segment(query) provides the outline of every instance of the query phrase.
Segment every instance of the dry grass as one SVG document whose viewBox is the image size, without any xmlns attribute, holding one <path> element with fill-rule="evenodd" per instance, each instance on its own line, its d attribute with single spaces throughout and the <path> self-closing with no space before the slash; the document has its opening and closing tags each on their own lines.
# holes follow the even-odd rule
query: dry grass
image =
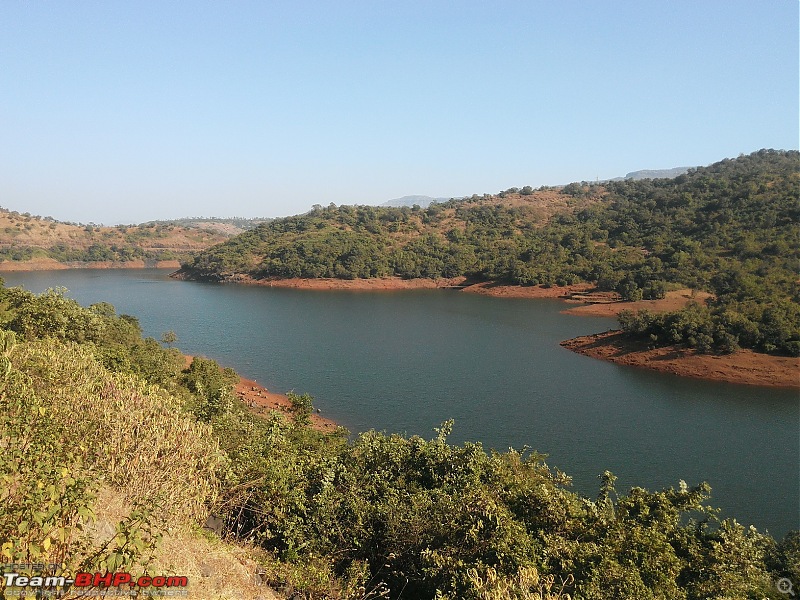
<svg viewBox="0 0 800 600">
<path fill-rule="evenodd" d="M 577 297 L 573 299 L 590 302 L 590 304 L 575 307 L 562 311 L 569 314 L 585 316 L 615 317 L 623 310 L 647 310 L 654 313 L 666 312 L 680 310 L 691 302 L 704 303 L 713 296 L 706 292 L 685 288 L 667 292 L 665 298 L 655 300 L 625 301 L 620 301 L 618 295 L 607 292 L 594 298 L 588 297 Z"/>
<path fill-rule="evenodd" d="M 135 378 L 109 374 L 87 350 L 74 344 L 58 344 L 51 341 L 38 341 L 20 345 L 13 355 L 14 366 L 27 373 L 38 396 L 46 400 L 50 412 L 56 417 L 63 415 L 65 443 L 77 445 L 105 482 L 123 490 L 127 500 L 154 508 L 156 517 L 166 528 L 189 522 L 201 522 L 205 519 L 207 503 L 212 502 L 216 492 L 216 471 L 223 458 L 207 427 L 183 413 L 180 402 L 158 387 L 145 384 Z"/>
<path fill-rule="evenodd" d="M 115 245 L 133 245 L 146 251 L 169 250 L 177 252 L 197 251 L 223 241 L 231 236 L 227 233 L 203 229 L 174 226 L 152 227 L 139 226 L 117 227 L 84 226 L 56 222 L 5 210 L 0 210 L 0 248 L 15 246 L 46 249 L 59 244 L 63 244 L 72 249 L 85 250 L 94 244 Z"/>
<path fill-rule="evenodd" d="M 57 523 L 71 529 L 68 555 L 55 561 L 90 570 L 129 571 L 134 575 L 180 575 L 189 578 L 188 597 L 202 599 L 270 599 L 278 597 L 258 580 L 259 567 L 254 549 L 225 543 L 199 528 L 216 493 L 217 473 L 223 459 L 207 425 L 200 424 L 184 413 L 178 400 L 161 389 L 105 370 L 85 347 L 48 340 L 20 343 L 9 352 L 12 366 L 22 372 L 26 391 L 40 402 L 39 415 L 47 415 L 54 436 L 66 450 L 79 457 L 85 475 L 94 479 L 90 513 L 81 513 L 80 522 Z M 67 546 L 55 544 L 34 555 L 48 563 L 57 558 L 53 552 Z M 78 588 L 65 596 L 80 597 Z M 123 562 L 106 562 L 124 555 Z"/>
<path fill-rule="evenodd" d="M 263 583 L 260 574 L 262 569 L 254 558 L 258 553 L 257 549 L 226 543 L 216 538 L 211 534 L 183 530 L 166 535 L 163 539 L 156 559 L 148 568 L 154 573 L 183 575 L 189 578 L 189 597 L 219 600 L 263 599 L 268 600 L 279 597 L 274 591 Z"/>
<path fill-rule="evenodd" d="M 224 542 L 211 533 L 188 526 L 184 526 L 165 533 L 156 551 L 155 559 L 149 562 L 140 574 L 185 576 L 189 580 L 188 597 L 201 600 L 233 600 L 254 599 L 270 600 L 280 598 L 273 590 L 261 582 L 261 568 L 256 558 L 259 554 L 258 549 Z M 130 515 L 132 507 L 123 493 L 109 486 L 105 486 L 99 491 L 95 507 L 96 520 L 87 530 L 95 546 L 100 546 L 113 536 L 115 525 Z"/>
</svg>

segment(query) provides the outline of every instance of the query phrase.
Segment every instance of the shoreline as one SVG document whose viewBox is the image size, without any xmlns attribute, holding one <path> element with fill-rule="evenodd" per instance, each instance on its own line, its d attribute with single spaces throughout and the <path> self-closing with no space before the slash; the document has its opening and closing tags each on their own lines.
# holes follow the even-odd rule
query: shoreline
<svg viewBox="0 0 800 600">
<path fill-rule="evenodd" d="M 691 301 L 702 302 L 712 296 L 706 292 L 684 289 L 667 292 L 665 298 L 657 300 L 623 301 L 613 292 L 598 292 L 593 284 L 583 283 L 564 286 L 522 286 L 502 284 L 495 282 L 470 282 L 464 277 L 437 280 L 425 279 L 380 278 L 347 280 L 327 278 L 314 279 L 302 278 L 257 280 L 247 275 L 226 278 L 223 282 L 293 289 L 359 291 L 396 291 L 422 289 L 444 289 L 501 298 L 554 299 L 581 305 L 564 309 L 561 313 L 586 317 L 616 317 L 621 310 L 647 310 L 654 312 L 678 310 Z M 729 355 L 702 355 L 686 349 L 649 349 L 645 341 L 637 346 L 629 340 L 621 347 L 618 332 L 611 332 L 578 337 L 560 342 L 562 347 L 584 355 L 622 365 L 670 373 L 687 377 L 739 384 L 795 388 L 800 388 L 800 363 L 796 358 L 768 355 L 745 350 Z M 242 380 L 248 382 L 236 390 L 253 408 L 286 411 L 291 404 L 285 395 L 273 393 L 249 380 Z M 174 268 L 174 260 L 148 265 L 143 260 L 124 263 L 65 264 L 39 259 L 37 268 L 8 268 L 4 270 L 46 270 L 76 268 L 110 269 L 115 268 Z M 311 421 L 323 423 L 321 431 L 331 431 L 337 424 L 314 413 Z M 10 264 L 30 267 L 34 261 L 16 263 L 0 262 L 0 273 Z M 179 279 L 184 279 L 178 270 L 170 275 Z"/>
<path fill-rule="evenodd" d="M 276 411 L 284 414 L 287 419 L 291 419 L 291 402 L 286 394 L 272 392 L 255 381 L 245 378 L 240 375 L 239 381 L 233 390 L 238 399 L 246 404 L 252 414 L 266 418 L 270 412 Z M 321 415 L 316 408 L 310 416 L 312 428 L 323 433 L 334 432 L 339 428 L 339 424 Z"/>
<path fill-rule="evenodd" d="M 270 412 L 276 411 L 284 414 L 287 419 L 291 419 L 291 410 L 292 404 L 287 394 L 272 392 L 262 385 L 253 380 L 245 378 L 237 372 L 238 381 L 234 387 L 233 392 L 237 399 L 246 405 L 251 413 L 266 419 Z M 310 414 L 311 428 L 324 433 L 334 432 L 340 427 L 338 423 L 321 415 L 318 408 Z M 184 368 L 188 369 L 194 359 L 193 355 L 183 354 Z"/>
<path fill-rule="evenodd" d="M 279 278 L 257 279 L 244 274 L 221 278 L 218 283 L 227 283 L 279 288 L 313 290 L 392 291 L 427 289 L 445 289 L 467 293 L 509 298 L 555 298 L 575 302 L 584 302 L 585 300 L 572 297 L 588 293 L 596 287 L 588 282 L 564 286 L 529 286 L 511 285 L 488 281 L 474 282 L 463 276 L 435 279 L 423 278 L 405 279 L 396 277 L 345 279 L 329 278 Z M 592 296 L 602 297 L 606 301 L 610 301 L 612 293 L 598 292 Z M 178 270 L 170 276 L 180 280 L 188 280 L 186 276 Z"/>
<path fill-rule="evenodd" d="M 648 369 L 680 376 L 735 384 L 800 389 L 800 358 L 768 355 L 744 349 L 730 355 L 710 355 L 700 354 L 693 350 L 674 347 L 651 349 L 645 341 L 624 340 L 617 330 L 604 333 L 582 336 L 562 341 L 561 346 L 574 352 L 625 366 Z M 539 299 L 554 299 L 581 305 L 564 309 L 561 313 L 584 317 L 615 317 L 623 310 L 648 310 L 655 313 L 679 310 L 691 302 L 702 303 L 713 296 L 709 293 L 686 288 L 667 292 L 664 298 L 655 300 L 621 301 L 617 293 L 597 291 L 595 284 L 583 283 L 564 286 L 523 286 L 502 284 L 495 282 L 470 282 L 464 277 L 437 280 L 392 278 L 347 280 L 298 278 L 271 280 L 258 280 L 245 276 L 240 276 L 228 282 L 286 288 L 318 290 L 388 291 L 415 289 L 445 289 L 500 298 Z"/>
<path fill-rule="evenodd" d="M 737 384 L 779 388 L 800 389 L 800 358 L 768 355 L 742 349 L 730 355 L 699 354 L 696 350 L 672 346 L 650 349 L 646 341 L 631 339 L 618 329 L 607 332 L 578 337 L 560 342 L 562 347 L 582 355 L 620 365 L 649 369 L 678 376 Z"/>
<path fill-rule="evenodd" d="M 467 279 L 462 277 L 435 280 L 423 278 L 411 279 L 404 279 L 396 277 L 360 279 L 312 278 L 258 279 L 246 275 L 237 275 L 222 279 L 219 283 L 229 283 L 291 289 L 320 290 L 384 291 L 395 291 L 417 289 L 451 289 L 460 288 Z M 170 276 L 182 280 L 187 279 L 177 271 Z"/>
<path fill-rule="evenodd" d="M 148 261 L 140 259 L 129 261 L 81 261 L 61 262 L 48 258 L 25 261 L 0 261 L 0 272 L 26 272 L 60 270 L 77 269 L 96 269 L 100 270 L 113 269 L 143 269 L 147 268 L 168 269 L 175 269 L 180 267 L 180 262 L 176 260 Z"/>
</svg>

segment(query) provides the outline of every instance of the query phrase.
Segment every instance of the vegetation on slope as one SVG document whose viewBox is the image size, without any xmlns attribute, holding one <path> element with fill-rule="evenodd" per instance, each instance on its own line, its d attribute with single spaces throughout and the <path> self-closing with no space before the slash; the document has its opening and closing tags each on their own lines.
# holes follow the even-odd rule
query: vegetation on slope
<svg viewBox="0 0 800 600">
<path fill-rule="evenodd" d="M 622 321 L 627 331 L 652 336 L 653 343 L 684 343 L 706 350 L 729 352 L 741 346 L 769 352 L 800 354 L 800 287 L 797 280 L 800 171 L 799 152 L 764 150 L 699 168 L 673 179 L 611 181 L 601 185 L 570 184 L 557 193 L 551 190 L 511 189 L 502 194 L 432 205 L 429 209 L 352 206 L 317 208 L 304 215 L 275 220 L 203 252 L 183 265 L 182 274 L 190 278 L 223 281 L 241 273 L 256 278 L 326 277 L 363 278 L 387 276 L 441 278 L 460 276 L 525 285 L 548 285 L 593 282 L 602 290 L 615 290 L 626 300 L 661 298 L 669 287 L 678 286 L 706 290 L 717 298 L 711 306 L 693 308 L 679 316 Z"/>
<path fill-rule="evenodd" d="M 120 225 L 112 227 L 63 223 L 48 217 L 41 217 L 0 208 L 0 260 L 21 261 L 36 259 L 51 259 L 60 262 L 127 262 L 135 260 L 153 261 L 174 260 L 185 260 L 198 251 L 225 240 L 232 232 L 225 233 L 194 225 L 178 225 L 170 223 L 150 223 L 139 225 Z"/>
<path fill-rule="evenodd" d="M 0 470 L 0 550 L 3 564 L 57 564 L 65 573 L 125 570 L 138 566 L 145 570 L 165 530 L 200 520 L 215 495 L 218 483 L 215 471 L 223 458 L 210 436 L 209 428 L 181 411 L 182 401 L 135 375 L 109 372 L 97 359 L 91 347 L 53 337 L 15 336 L 12 330 L 2 330 L 4 375 L 0 384 L 0 443 L 3 448 Z M 95 501 L 108 488 L 116 490 L 130 508 L 117 522 L 98 521 L 96 517 L 103 509 Z"/>
<path fill-rule="evenodd" d="M 509 255 L 526 235 L 534 236 L 554 213 L 567 213 L 597 200 L 595 196 L 577 198 L 551 190 L 528 191 L 512 189 L 497 197 L 485 196 L 434 204 L 426 209 L 417 207 L 331 206 L 324 208 L 318 205 L 307 214 L 275 220 L 205 251 L 184 265 L 184 273 L 198 279 L 223 280 L 229 276 L 242 273 L 255 277 L 332 277 L 348 279 L 391 276 L 440 278 L 467 275 L 489 279 L 508 279 L 514 275 L 509 271 Z M 553 272 L 553 284 L 559 274 Z"/>
<path fill-rule="evenodd" d="M 189 217 L 169 220 L 159 220 L 143 223 L 142 226 L 175 226 L 185 228 L 201 229 L 218 232 L 228 236 L 232 236 L 254 228 L 264 223 L 268 222 L 273 219 L 267 218 L 219 217 Z"/>
<path fill-rule="evenodd" d="M 185 368 L 179 352 L 142 338 L 136 320 L 102 303 L 83 308 L 56 290 L 37 296 L 18 289 L 1 289 L 0 302 L 0 554 L 7 563 L 59 563 L 64 571 L 147 569 L 164 531 L 201 523 L 209 511 L 223 519 L 225 535 L 263 547 L 265 576 L 306 598 L 441 598 L 620 599 L 781 598 L 774 584 L 780 576 L 800 580 L 800 532 L 791 532 L 781 542 L 730 520 L 720 522 L 707 502 L 710 489 L 704 484 L 650 492 L 637 487 L 625 494 L 615 490 L 613 474 L 604 473 L 596 498 L 581 497 L 569 489 L 569 478 L 529 451 L 487 452 L 479 443 L 449 444 L 449 422 L 431 440 L 368 431 L 349 441 L 344 431 L 325 435 L 308 428 L 309 401 L 297 400 L 298 419 L 288 420 L 276 412 L 269 421 L 252 416 L 230 393 L 237 375 L 204 358 Z M 132 510 L 100 538 L 93 518 L 100 489 L 112 489 L 125 496 Z"/>
</svg>

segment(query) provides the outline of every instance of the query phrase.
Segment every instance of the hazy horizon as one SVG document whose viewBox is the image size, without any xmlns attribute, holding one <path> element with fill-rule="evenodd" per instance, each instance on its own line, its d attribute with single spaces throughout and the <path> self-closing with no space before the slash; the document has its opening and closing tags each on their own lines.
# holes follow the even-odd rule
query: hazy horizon
<svg viewBox="0 0 800 600">
<path fill-rule="evenodd" d="M 0 207 L 69 221 L 119 224 L 197 216 L 277 217 L 305 212 L 314 204 L 379 204 L 402 196 L 460 197 L 527 185 L 535 187 L 618 177 L 632 171 L 707 164 L 766 148 L 798 149 L 798 3 L 787 0 L 765 3 L 713 1 L 703 2 L 585 4 L 577 2 L 409 2 L 393 5 L 351 1 L 333 4 L 307 2 L 163 4 L 155 2 L 1 3 L 0 11 Z"/>
</svg>

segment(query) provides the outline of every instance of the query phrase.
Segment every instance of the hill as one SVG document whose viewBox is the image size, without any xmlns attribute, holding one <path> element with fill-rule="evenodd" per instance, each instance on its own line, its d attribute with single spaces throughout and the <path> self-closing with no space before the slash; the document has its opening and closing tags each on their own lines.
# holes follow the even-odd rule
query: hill
<svg viewBox="0 0 800 600">
<path fill-rule="evenodd" d="M 710 292 L 716 298 L 714 306 L 667 320 L 625 321 L 630 332 L 654 336 L 660 343 L 681 341 L 698 348 L 730 351 L 741 345 L 762 350 L 800 354 L 800 315 L 796 269 L 800 255 L 797 238 L 800 155 L 795 151 L 765 150 L 695 169 L 672 179 L 627 180 L 590 185 L 573 183 L 558 189 L 513 188 L 502 193 L 434 204 L 427 208 L 350 206 L 317 207 L 304 215 L 274 220 L 207 250 L 183 264 L 179 276 L 190 279 L 224 281 L 299 278 L 466 278 L 473 281 L 496 281 L 519 285 L 565 285 L 588 282 L 603 290 L 617 292 L 625 300 L 660 298 L 671 288 L 684 287 Z"/>
<path fill-rule="evenodd" d="M 217 232 L 229 237 L 254 228 L 263 223 L 270 222 L 271 218 L 217 217 L 190 217 L 177 219 L 145 222 L 141 225 L 146 226 L 154 225 L 159 226 L 174 226 L 191 229 L 199 229 Z"/>
<path fill-rule="evenodd" d="M 176 263 L 205 248 L 223 241 L 232 235 L 213 230 L 202 222 L 183 225 L 155 222 L 139 225 L 120 225 L 113 227 L 67 223 L 0 208 L 0 262 L 0 269 L 28 268 L 37 265 L 52 267 L 61 264 L 98 264 L 103 263 L 126 264 L 155 264 L 162 260 Z"/>
<path fill-rule="evenodd" d="M 635 180 L 665 178 L 674 178 L 687 173 L 691 167 L 677 167 L 669 169 L 645 170 L 640 170 L 628 173 L 621 179 L 629 180 L 627 179 Z"/>
<path fill-rule="evenodd" d="M 674 178 L 687 173 L 691 167 L 674 167 L 676 168 L 664 169 L 638 170 L 628 173 L 623 177 L 619 177 L 603 181 L 639 180 L 643 179 Z M 434 203 L 441 203 L 461 199 L 452 197 L 432 197 L 424 195 L 409 195 L 387 201 L 379 205 L 387 207 L 401 207 L 405 206 L 410 207 L 417 205 L 425 209 Z M 512 193 L 518 192 L 519 188 L 511 188 Z"/>
<path fill-rule="evenodd" d="M 598 201 L 600 193 L 588 192 L 576 196 L 549 189 L 526 194 L 505 192 L 500 196 L 487 195 L 432 205 L 425 209 L 417 207 L 332 206 L 325 208 L 318 206 L 307 214 L 275 220 L 233 238 L 202 253 L 183 266 L 182 276 L 219 281 L 244 274 L 255 278 L 274 277 L 333 277 L 345 279 L 396 276 L 407 278 L 422 277 L 436 278 L 475 273 L 477 255 L 475 246 L 486 241 L 482 254 L 505 261 L 504 252 L 495 252 L 491 240 L 503 238 L 514 240 L 530 230 L 541 228 L 556 214 L 567 214 Z"/>
</svg>

